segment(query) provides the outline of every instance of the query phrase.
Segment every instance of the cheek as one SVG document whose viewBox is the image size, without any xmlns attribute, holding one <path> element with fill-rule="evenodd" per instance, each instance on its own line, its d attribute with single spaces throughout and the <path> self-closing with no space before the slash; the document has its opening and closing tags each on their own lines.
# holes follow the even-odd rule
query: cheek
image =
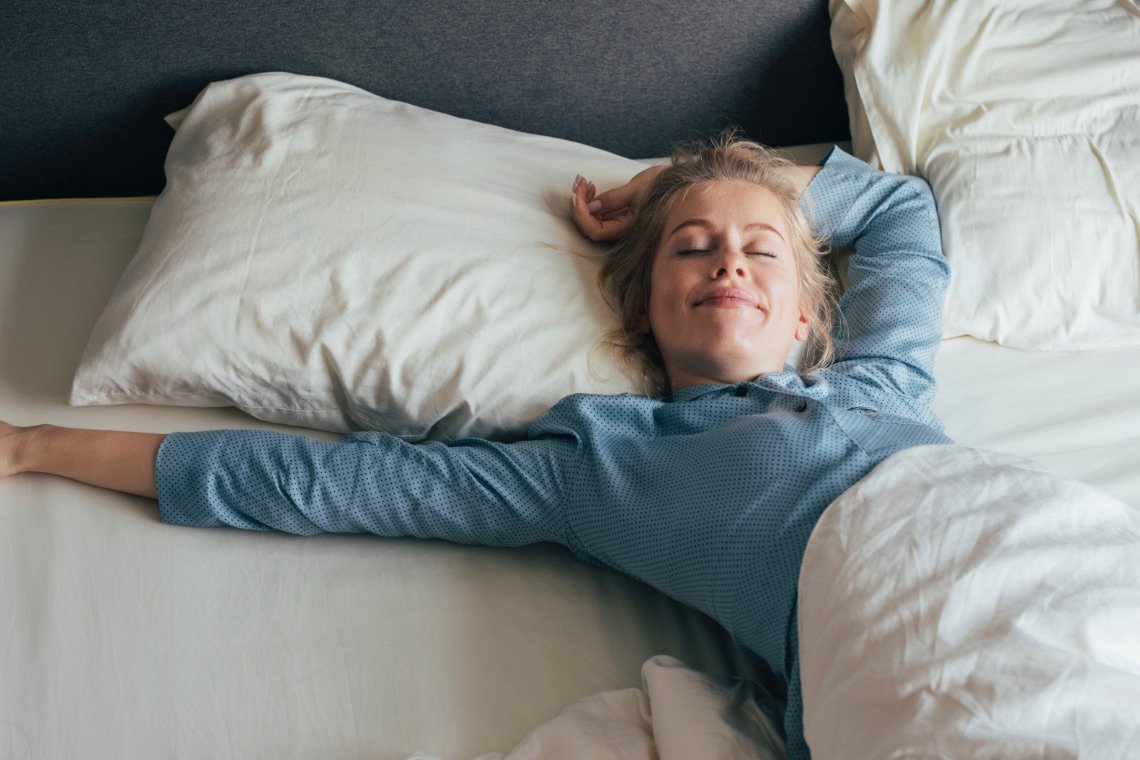
<svg viewBox="0 0 1140 760">
<path fill-rule="evenodd" d="M 774 297 L 778 298 L 784 307 L 791 310 L 797 310 L 801 302 L 800 293 L 800 287 L 798 275 L 795 271 L 784 271 L 777 277 L 773 277 L 769 282 L 769 290 Z"/>
</svg>

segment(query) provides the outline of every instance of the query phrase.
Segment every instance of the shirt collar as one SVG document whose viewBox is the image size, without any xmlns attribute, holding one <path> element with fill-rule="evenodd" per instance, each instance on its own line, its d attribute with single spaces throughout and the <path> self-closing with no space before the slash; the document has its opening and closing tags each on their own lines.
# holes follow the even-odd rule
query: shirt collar
<svg viewBox="0 0 1140 760">
<path fill-rule="evenodd" d="M 665 396 L 665 400 L 675 403 L 685 403 L 708 397 L 722 396 L 736 393 L 738 388 L 751 388 L 766 392 L 791 395 L 818 400 L 828 395 L 830 388 L 825 378 L 815 374 L 801 375 L 793 370 L 789 364 L 783 371 L 764 373 L 753 380 L 734 384 L 705 384 L 690 386 Z"/>
</svg>

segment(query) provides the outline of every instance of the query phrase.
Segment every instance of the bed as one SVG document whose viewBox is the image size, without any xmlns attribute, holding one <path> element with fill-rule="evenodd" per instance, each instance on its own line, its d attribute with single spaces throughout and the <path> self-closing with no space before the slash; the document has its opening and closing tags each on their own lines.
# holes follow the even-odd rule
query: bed
<svg viewBox="0 0 1140 760">
<path fill-rule="evenodd" d="M 256 2 L 241 5 L 25 4 L 0 28 L 5 102 L 0 129 L 0 420 L 159 432 L 249 426 L 327 436 L 372 426 L 415 440 L 516 435 L 543 407 L 569 391 L 627 391 L 635 381 L 597 343 L 607 314 L 593 289 L 591 247 L 573 231 L 564 207 L 576 171 L 607 187 L 686 140 L 734 125 L 808 163 L 836 144 L 881 167 L 926 177 L 935 194 L 952 269 L 934 407 L 957 446 L 953 458 L 923 448 L 844 496 L 813 534 L 800 583 L 806 737 L 814 756 L 1140 756 L 1140 397 L 1140 14 L 1134 2 L 966 3 L 852 0 L 623 6 L 590 1 L 571 8 L 502 1 L 463 5 L 333 2 L 315 10 Z M 0 757 L 435 757 L 780 757 L 781 685 L 710 619 L 616 572 L 585 565 L 554 545 L 499 550 L 420 540 L 186 530 L 159 523 L 150 502 L 34 474 L 0 481 Z"/>
</svg>

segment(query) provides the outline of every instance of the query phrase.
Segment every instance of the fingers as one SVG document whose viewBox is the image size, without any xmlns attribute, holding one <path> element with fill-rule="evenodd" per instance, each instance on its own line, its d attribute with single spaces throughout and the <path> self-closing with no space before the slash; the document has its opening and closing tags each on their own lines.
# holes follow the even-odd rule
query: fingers
<svg viewBox="0 0 1140 760">
<path fill-rule="evenodd" d="M 589 212 L 596 213 L 601 210 L 602 206 L 601 202 L 597 198 L 596 185 L 580 175 L 577 175 L 572 186 L 572 197 L 583 199 Z"/>
<path fill-rule="evenodd" d="M 21 442 L 24 437 L 25 429 L 0 421 L 0 478 L 21 472 L 21 468 L 18 456 Z"/>
<path fill-rule="evenodd" d="M 594 199 L 597 204 L 597 213 L 604 215 L 632 208 L 637 201 L 641 188 L 632 181 L 609 190 L 599 195 Z"/>
<path fill-rule="evenodd" d="M 623 194 L 616 191 L 623 190 L 626 186 L 598 195 L 595 184 L 578 175 L 573 182 L 570 203 L 571 215 L 580 232 L 588 238 L 596 242 L 614 241 L 624 235 L 632 225 L 634 216 L 628 202 L 623 202 Z"/>
<path fill-rule="evenodd" d="M 600 204 L 596 199 L 596 186 L 579 175 L 575 179 L 572 185 L 570 204 L 571 215 L 580 232 L 589 239 L 596 241 L 604 240 L 604 230 L 603 219 L 594 213 L 600 209 Z"/>
</svg>

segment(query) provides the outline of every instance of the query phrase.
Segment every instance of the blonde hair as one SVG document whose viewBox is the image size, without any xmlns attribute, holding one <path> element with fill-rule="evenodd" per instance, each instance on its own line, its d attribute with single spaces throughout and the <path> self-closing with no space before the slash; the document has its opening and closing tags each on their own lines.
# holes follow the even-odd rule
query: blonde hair
<svg viewBox="0 0 1140 760">
<path fill-rule="evenodd" d="M 620 317 L 620 324 L 609 337 L 629 358 L 641 361 L 645 374 L 647 394 L 660 395 L 669 389 L 662 356 L 653 335 L 643 329 L 649 305 L 650 275 L 654 256 L 662 236 L 668 214 L 686 189 L 705 181 L 746 181 L 766 188 L 776 197 L 789 231 L 798 277 L 800 305 L 811 321 L 799 371 L 804 374 L 830 365 L 834 355 L 832 328 L 836 313 L 835 282 L 827 270 L 824 241 L 813 233 L 800 204 L 799 193 L 786 171 L 796 165 L 756 142 L 743 139 L 731 130 L 715 140 L 675 151 L 670 164 L 657 175 L 639 200 L 633 227 L 607 254 L 599 274 L 603 292 Z"/>
</svg>

